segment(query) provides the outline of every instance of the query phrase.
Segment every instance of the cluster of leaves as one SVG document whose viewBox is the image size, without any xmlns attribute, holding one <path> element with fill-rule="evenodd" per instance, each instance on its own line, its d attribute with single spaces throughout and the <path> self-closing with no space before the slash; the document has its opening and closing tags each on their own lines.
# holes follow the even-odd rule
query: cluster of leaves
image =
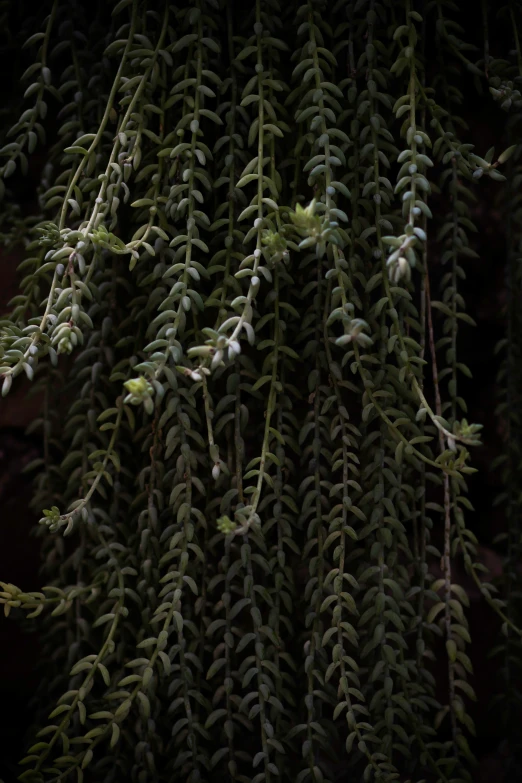
<svg viewBox="0 0 522 783">
<path fill-rule="evenodd" d="M 498 61 L 489 57 L 487 1 L 483 3 L 484 59 L 470 62 L 457 7 L 449 0 L 255 1 L 197 0 L 172 6 L 127 0 L 93 9 L 55 0 L 49 16 L 24 20 L 36 58 L 25 74 L 27 107 L 6 133 L 0 156 L 0 196 L 4 195 L 3 241 L 25 243 L 20 293 L 0 325 L 0 377 L 3 397 L 23 372 L 41 395 L 42 411 L 31 427 L 42 435 L 42 457 L 33 463 L 46 587 L 34 594 L 0 582 L 5 614 L 40 616 L 46 672 L 35 698 L 35 736 L 18 779 L 34 783 L 66 781 L 210 781 L 219 775 L 237 783 L 333 781 L 343 772 L 363 781 L 472 781 L 468 702 L 474 698 L 465 592 L 452 575 L 456 557 L 462 557 L 490 605 L 504 618 L 506 678 L 520 656 L 520 598 L 514 586 L 503 601 L 479 577 L 475 538 L 465 523 L 470 453 L 479 443 L 480 424 L 470 424 L 458 380 L 470 371 L 458 355 L 458 331 L 473 324 L 458 286 L 477 255 L 471 246 L 473 189 L 504 178 L 505 163 L 513 168 L 509 186 L 511 291 L 507 367 L 509 530 L 508 583 L 520 553 L 520 413 L 520 285 L 519 122 L 510 123 L 511 147 L 479 156 L 464 139 L 459 80 L 473 75 L 492 110 L 519 111 L 520 52 Z M 28 155 L 45 143 L 47 160 L 38 190 L 38 214 L 24 219 L 9 187 L 28 169 Z M 433 667 L 438 638 L 444 640 L 448 686 L 443 702 L 436 697 Z M 518 48 L 518 16 L 509 5 L 499 18 Z M 57 138 L 47 144 L 48 105 L 57 118 Z M 439 59 L 436 77 L 426 63 L 433 46 Z M 431 296 L 440 258 L 440 301 Z"/>
</svg>

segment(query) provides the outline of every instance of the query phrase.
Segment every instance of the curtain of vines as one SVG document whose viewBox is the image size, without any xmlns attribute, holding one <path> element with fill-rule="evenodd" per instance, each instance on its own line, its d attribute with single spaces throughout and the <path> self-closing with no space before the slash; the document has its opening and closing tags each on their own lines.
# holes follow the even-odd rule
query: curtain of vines
<svg viewBox="0 0 522 783">
<path fill-rule="evenodd" d="M 461 558 L 504 625 L 499 657 L 502 716 L 514 748 L 520 711 L 520 650 L 521 372 L 521 96 L 520 3 L 480 4 L 481 22 L 469 32 L 452 0 L 287 0 L 193 0 L 185 5 L 124 0 L 114 5 L 53 0 L 28 19 L 5 3 L 5 48 L 25 67 L 15 28 L 20 23 L 30 58 L 20 116 L 5 107 L 0 164 L 3 242 L 25 245 L 20 292 L 0 326 L 0 382 L 4 398 L 27 375 L 43 404 L 31 430 L 41 434 L 41 457 L 32 466 L 43 556 L 41 593 L 1 582 L 4 613 L 39 628 L 42 641 L 42 679 L 34 700 L 35 721 L 19 781 L 238 781 L 472 781 L 470 702 L 474 697 L 466 593 L 453 577 L 454 563 Z M 504 503 L 508 525 L 503 591 L 481 583 L 466 483 L 481 425 L 468 423 L 459 383 L 469 371 L 459 350 L 459 331 L 472 325 L 460 288 L 478 258 L 471 246 L 473 193 L 507 178 L 500 197 L 506 214 L 508 302 L 499 412 L 505 422 Z M 505 152 L 474 150 L 459 112 L 463 90 L 473 86 L 505 124 Z M 38 150 L 45 156 L 36 205 L 30 214 L 16 203 L 19 184 Z M 432 671 L 437 649 L 446 669 L 442 700 Z M 489 25 L 502 35 L 506 51 L 490 52 Z"/>
</svg>

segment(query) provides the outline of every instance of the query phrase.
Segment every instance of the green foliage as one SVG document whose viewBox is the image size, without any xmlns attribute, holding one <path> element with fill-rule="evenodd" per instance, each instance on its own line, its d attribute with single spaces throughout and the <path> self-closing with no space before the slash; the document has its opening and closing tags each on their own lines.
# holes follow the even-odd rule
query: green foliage
<svg viewBox="0 0 522 783">
<path fill-rule="evenodd" d="M 54 0 L 50 14 L 23 22 L 33 60 L 22 78 L 27 84 L 21 117 L 4 121 L 0 171 L 3 242 L 25 246 L 20 292 L 0 326 L 0 377 L 4 397 L 23 373 L 43 395 L 42 411 L 31 427 L 42 436 L 42 458 L 35 461 L 34 507 L 40 516 L 45 587 L 32 593 L 2 582 L 0 596 L 6 614 L 40 618 L 45 665 L 35 704 L 34 740 L 18 780 L 39 783 L 66 781 L 205 781 L 333 783 L 340 769 L 351 780 L 471 782 L 474 772 L 468 740 L 475 730 L 466 708 L 474 695 L 465 592 L 452 576 L 459 556 L 502 621 L 507 724 L 518 709 L 509 671 L 520 663 L 521 610 L 516 563 L 520 558 L 521 328 L 520 82 L 519 8 L 509 2 L 499 15 L 509 54 L 498 60 L 489 55 L 489 3 L 482 3 L 484 40 L 466 41 L 452 0 L 356 0 L 352 2 L 195 0 L 179 5 L 123 0 L 93 8 Z M 459 354 L 458 332 L 473 325 L 459 288 L 478 255 L 471 246 L 473 190 L 507 178 L 509 303 L 500 413 L 509 419 L 504 466 L 509 525 L 505 599 L 480 580 L 475 535 L 466 527 L 467 483 L 481 426 L 469 422 L 458 380 L 471 374 Z M 467 81 L 474 80 L 488 111 L 506 113 L 510 146 L 499 155 L 474 153 L 458 110 Z M 47 158 L 38 189 L 38 213 L 25 218 L 16 203 L 17 183 L 38 146 Z M 447 691 L 441 704 L 436 694 L 432 660 L 440 638 L 446 651 Z M 429 278 L 437 258 L 444 267 L 439 300 L 433 298 Z"/>
</svg>

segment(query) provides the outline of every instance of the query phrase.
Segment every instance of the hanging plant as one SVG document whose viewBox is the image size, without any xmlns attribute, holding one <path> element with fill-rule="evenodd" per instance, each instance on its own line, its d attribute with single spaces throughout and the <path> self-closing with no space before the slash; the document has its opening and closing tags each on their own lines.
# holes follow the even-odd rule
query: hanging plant
<svg viewBox="0 0 522 783">
<path fill-rule="evenodd" d="M 1 582 L 0 601 L 10 619 L 24 617 L 42 631 L 42 680 L 34 699 L 34 726 L 18 780 L 38 783 L 66 781 L 250 781 L 472 781 L 474 758 L 470 749 L 473 645 L 466 617 L 467 595 L 453 573 L 459 558 L 503 623 L 506 726 L 521 712 L 513 667 L 520 666 L 519 526 L 520 224 L 520 7 L 510 1 L 496 16 L 484 0 L 479 38 L 468 41 L 457 6 L 449 0 L 360 0 L 356 2 L 195 0 L 179 5 L 132 0 L 98 6 L 56 1 L 21 22 L 16 4 L 8 4 L 8 24 L 21 25 L 32 61 L 21 79 L 26 86 L 20 117 L 4 112 L 0 161 L 3 242 L 24 245 L 20 291 L 0 325 L 0 386 L 5 398 L 25 375 L 41 393 L 42 410 L 31 429 L 41 434 L 41 456 L 31 464 L 43 559 L 40 592 Z M 469 422 L 460 379 L 470 374 L 458 335 L 473 326 L 460 287 L 476 260 L 472 202 L 489 180 L 503 182 L 507 220 L 509 310 L 499 414 L 508 421 L 504 464 L 508 531 L 505 592 L 482 580 L 467 485 L 482 425 Z M 482 93 L 481 102 L 504 119 L 509 143 L 504 152 L 475 150 L 458 109 L 471 80 Z M 16 202 L 20 181 L 38 150 L 45 158 L 32 214 Z M 447 682 L 442 702 L 435 687 L 432 658 L 443 641 Z M 495 60 L 490 53 L 490 21 L 514 50 Z"/>
</svg>

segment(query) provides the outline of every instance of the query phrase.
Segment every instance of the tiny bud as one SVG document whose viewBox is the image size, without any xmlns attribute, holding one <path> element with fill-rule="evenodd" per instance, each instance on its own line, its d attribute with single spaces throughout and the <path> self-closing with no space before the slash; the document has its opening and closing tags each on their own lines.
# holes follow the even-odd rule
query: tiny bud
<svg viewBox="0 0 522 783">
<path fill-rule="evenodd" d="M 7 375 L 3 380 L 1 393 L 4 398 L 8 393 L 12 385 L 12 375 Z"/>
<path fill-rule="evenodd" d="M 335 195 L 335 191 L 336 192 L 334 187 L 330 185 L 326 189 L 326 193 L 329 195 Z"/>
<path fill-rule="evenodd" d="M 409 264 L 406 258 L 400 257 L 397 263 L 397 273 L 395 279 L 397 283 L 402 277 L 409 281 L 411 275 L 411 269 Z"/>
<path fill-rule="evenodd" d="M 232 362 L 235 358 L 241 351 L 239 344 L 237 341 L 232 341 L 229 346 L 228 349 L 228 359 Z"/>
<path fill-rule="evenodd" d="M 220 532 L 226 535 L 234 532 L 237 528 L 237 524 L 226 515 L 217 520 L 217 527 Z"/>
<path fill-rule="evenodd" d="M 220 473 L 220 467 L 218 463 L 217 463 L 213 466 L 212 471 L 212 476 L 214 480 L 218 480 Z"/>
<path fill-rule="evenodd" d="M 259 258 L 261 255 L 261 250 L 258 248 L 256 248 L 253 254 L 255 258 Z"/>
<path fill-rule="evenodd" d="M 34 371 L 30 364 L 24 362 L 23 365 L 22 365 L 27 377 L 30 381 L 33 379 L 34 375 Z"/>
<path fill-rule="evenodd" d="M 261 226 L 263 222 L 262 218 L 259 218 L 259 217 L 255 219 L 254 223 L 254 227 L 257 228 Z"/>
<path fill-rule="evenodd" d="M 259 277 L 255 276 L 254 275 L 251 279 L 251 284 L 253 288 L 254 286 L 256 289 L 260 282 Z"/>
<path fill-rule="evenodd" d="M 56 274 L 60 277 L 64 275 L 65 269 L 64 265 L 60 263 L 61 264 L 57 264 L 56 269 Z"/>
<path fill-rule="evenodd" d="M 218 350 L 214 356 L 211 364 L 211 368 L 214 369 L 222 362 L 223 358 L 223 352 L 224 351 Z"/>
</svg>

